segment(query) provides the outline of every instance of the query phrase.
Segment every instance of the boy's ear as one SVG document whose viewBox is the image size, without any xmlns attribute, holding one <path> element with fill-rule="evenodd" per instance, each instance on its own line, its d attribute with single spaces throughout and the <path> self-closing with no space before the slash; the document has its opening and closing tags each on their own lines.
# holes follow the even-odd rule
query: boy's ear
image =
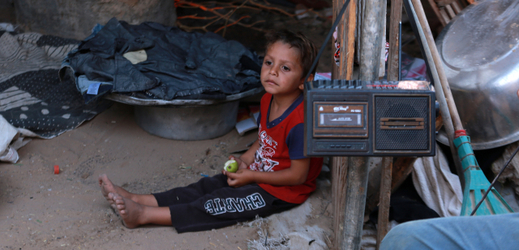
<svg viewBox="0 0 519 250">
<path fill-rule="evenodd" d="M 304 81 L 305 79 L 303 78 L 300 85 L 299 84 L 299 89 L 302 90 L 304 90 Z M 314 78 L 314 74 L 311 74 L 308 78 L 309 83 L 311 80 L 312 82 Z"/>
</svg>

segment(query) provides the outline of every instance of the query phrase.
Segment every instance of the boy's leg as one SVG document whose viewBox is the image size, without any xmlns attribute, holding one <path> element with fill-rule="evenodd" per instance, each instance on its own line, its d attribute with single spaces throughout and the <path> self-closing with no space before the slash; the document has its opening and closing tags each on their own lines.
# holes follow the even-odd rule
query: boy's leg
<svg viewBox="0 0 519 250">
<path fill-rule="evenodd" d="M 227 187 L 220 188 L 199 198 L 191 203 L 170 205 L 169 208 L 171 215 L 171 223 L 176 229 L 178 233 L 216 229 L 249 220 L 253 219 L 257 216 L 263 217 L 290 209 L 298 205 L 283 201 L 269 194 L 256 184 L 251 184 L 239 188 Z"/>
<path fill-rule="evenodd" d="M 169 205 L 192 202 L 206 194 L 222 187 L 228 187 L 227 178 L 223 173 L 215 176 L 203 178 L 197 182 L 184 187 L 175 188 L 168 191 L 151 195 L 156 204 L 153 206 L 147 206 L 139 202 L 135 201 L 135 197 L 139 198 L 144 196 L 131 193 L 115 185 L 104 175 L 100 175 L 99 181 L 103 194 L 122 218 L 125 226 L 132 228 L 147 224 L 166 225 L 172 225 Z"/>
<path fill-rule="evenodd" d="M 137 227 L 141 225 L 151 224 L 160 225 L 171 225 L 171 217 L 169 207 L 164 207 L 148 206 L 142 205 L 131 200 L 123 197 L 119 195 L 113 193 L 109 193 L 109 195 L 112 199 L 116 210 L 123 220 L 124 225 L 129 228 L 133 228 Z"/>
<path fill-rule="evenodd" d="M 116 194 L 109 194 L 113 201 L 126 226 L 132 228 L 146 224 L 173 225 L 179 233 L 193 231 L 209 230 L 231 225 L 243 221 L 253 219 L 257 216 L 266 216 L 292 208 L 298 205 L 280 200 L 271 195 L 255 184 L 248 185 L 238 188 L 229 187 L 226 183 L 226 176 L 222 175 L 203 178 L 198 182 L 182 188 L 176 188 L 163 193 L 154 194 L 160 207 L 143 206 L 129 199 Z M 167 202 L 169 206 L 163 206 Z"/>
<path fill-rule="evenodd" d="M 110 197 L 109 194 L 112 193 L 117 194 L 127 199 L 130 199 L 135 202 L 143 205 L 150 206 L 158 206 L 157 201 L 153 195 L 149 194 L 137 194 L 131 193 L 122 188 L 118 186 L 113 184 L 106 174 L 103 174 L 98 177 L 100 187 L 103 195 L 113 208 L 115 208 L 113 197 Z"/>
</svg>

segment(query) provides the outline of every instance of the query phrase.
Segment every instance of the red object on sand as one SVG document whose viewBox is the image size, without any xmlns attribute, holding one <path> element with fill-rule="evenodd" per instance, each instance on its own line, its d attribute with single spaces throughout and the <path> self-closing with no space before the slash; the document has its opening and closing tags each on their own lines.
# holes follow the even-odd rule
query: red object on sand
<svg viewBox="0 0 519 250">
<path fill-rule="evenodd" d="M 54 168 L 54 174 L 59 174 L 60 172 L 59 166 L 57 165 L 55 165 Z"/>
</svg>

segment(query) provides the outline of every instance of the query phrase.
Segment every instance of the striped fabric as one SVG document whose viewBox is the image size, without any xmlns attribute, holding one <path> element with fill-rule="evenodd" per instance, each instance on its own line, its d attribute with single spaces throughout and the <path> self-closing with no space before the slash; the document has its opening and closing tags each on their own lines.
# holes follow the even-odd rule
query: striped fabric
<svg viewBox="0 0 519 250">
<path fill-rule="evenodd" d="M 60 80 L 58 74 L 62 62 L 69 52 L 77 48 L 79 41 L 34 33 L 14 34 L 0 31 L 0 114 L 14 127 L 28 129 L 43 138 L 50 139 L 64 132 L 75 128 L 86 120 L 92 119 L 95 115 L 109 107 L 111 102 L 102 100 L 86 104 L 82 96 L 76 88 L 74 79 L 68 79 Z"/>
<path fill-rule="evenodd" d="M 68 44 L 63 44 L 57 47 L 53 46 L 48 42 L 42 45 L 42 42 L 38 42 L 40 39 L 44 41 L 49 40 L 59 40 L 59 38 L 48 36 L 43 36 L 38 33 L 24 33 L 15 35 L 5 32 L 0 38 L 0 83 L 12 77 L 30 71 L 46 69 L 59 69 L 61 65 L 61 62 L 72 49 L 77 48 L 78 43 Z M 74 41 L 70 39 L 65 39 L 68 41 Z"/>
</svg>

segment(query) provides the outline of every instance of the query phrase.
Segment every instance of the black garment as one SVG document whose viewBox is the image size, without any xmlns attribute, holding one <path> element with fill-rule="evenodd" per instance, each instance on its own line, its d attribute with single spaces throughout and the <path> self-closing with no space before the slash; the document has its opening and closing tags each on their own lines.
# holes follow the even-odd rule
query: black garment
<svg viewBox="0 0 519 250">
<path fill-rule="evenodd" d="M 214 33 L 207 33 L 185 32 L 176 27 L 170 27 L 152 22 L 146 22 L 139 25 L 132 25 L 112 18 L 106 25 L 81 43 L 76 51 L 70 53 L 63 63 L 63 68 L 71 70 L 75 77 L 85 75 L 88 80 L 113 83 L 113 92 L 126 93 L 135 92 L 144 93 L 150 98 L 169 100 L 179 98 L 186 98 L 195 99 L 202 96 L 205 98 L 220 99 L 228 95 L 238 93 L 261 86 L 259 70 L 261 62 L 256 55 L 237 41 L 229 41 Z M 148 60 L 139 63 L 133 64 L 122 55 L 128 52 L 144 49 Z M 257 65 L 250 66 L 250 61 Z M 248 62 L 243 65 L 241 61 Z"/>
<path fill-rule="evenodd" d="M 437 213 L 426 205 L 417 192 L 413 184 L 411 175 L 409 175 L 399 188 L 392 194 L 390 199 L 389 220 L 394 220 L 400 223 L 416 220 L 434 218 L 440 217 Z M 378 207 L 371 212 L 369 216 L 369 221 L 374 224 L 377 224 L 378 220 Z"/>
<path fill-rule="evenodd" d="M 221 173 L 212 177 L 206 177 L 201 179 L 197 182 L 184 187 L 175 188 L 166 192 L 153 194 L 158 202 L 159 207 L 169 206 L 171 215 L 172 224 L 176 229 L 178 233 L 216 229 L 252 219 L 258 216 L 263 217 L 290 209 L 298 205 L 281 200 L 269 194 L 256 184 L 251 184 L 236 188 L 230 187 L 227 183 L 227 177 Z"/>
</svg>

